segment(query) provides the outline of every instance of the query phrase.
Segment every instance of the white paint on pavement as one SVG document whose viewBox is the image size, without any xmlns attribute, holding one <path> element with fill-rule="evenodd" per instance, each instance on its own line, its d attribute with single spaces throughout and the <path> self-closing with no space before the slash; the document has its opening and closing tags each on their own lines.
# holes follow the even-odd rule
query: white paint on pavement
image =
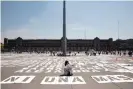
<svg viewBox="0 0 133 89">
<path fill-rule="evenodd" d="M 98 75 L 96 76 L 91 76 L 96 82 L 101 83 L 110 83 L 114 82 L 115 83 L 128 82 L 133 82 L 133 78 L 127 77 L 129 76 L 121 75 Z"/>
<path fill-rule="evenodd" d="M 6 84 L 19 83 L 29 83 L 33 80 L 35 76 L 9 76 L 11 77 L 7 78 L 0 83 L 2 84 Z"/>
<path fill-rule="evenodd" d="M 41 84 L 86 84 L 86 83 L 82 77 L 80 76 L 47 76 L 42 80 Z"/>
</svg>

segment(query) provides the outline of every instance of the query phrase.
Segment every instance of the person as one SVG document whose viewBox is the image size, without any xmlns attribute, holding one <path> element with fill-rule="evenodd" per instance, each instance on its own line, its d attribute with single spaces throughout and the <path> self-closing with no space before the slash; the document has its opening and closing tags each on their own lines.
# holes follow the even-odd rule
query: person
<svg viewBox="0 0 133 89">
<path fill-rule="evenodd" d="M 132 56 L 132 51 L 129 51 L 128 54 L 131 58 Z"/>
<path fill-rule="evenodd" d="M 72 76 L 73 75 L 72 70 L 72 66 L 74 65 L 70 65 L 69 62 L 70 61 L 65 61 L 65 62 L 64 66 L 65 64 L 64 70 L 64 74 L 60 75 L 61 76 Z"/>
</svg>

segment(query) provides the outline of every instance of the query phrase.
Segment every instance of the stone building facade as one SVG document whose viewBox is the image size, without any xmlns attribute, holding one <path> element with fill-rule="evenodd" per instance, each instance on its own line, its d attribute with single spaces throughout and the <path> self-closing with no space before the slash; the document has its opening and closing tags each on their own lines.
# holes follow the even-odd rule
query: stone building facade
<svg viewBox="0 0 133 89">
<path fill-rule="evenodd" d="M 60 39 L 23 39 L 20 37 L 16 38 L 18 39 L 11 39 L 5 38 L 4 41 L 4 48 L 8 50 L 9 51 L 13 50 L 18 51 L 22 50 L 21 51 L 23 52 L 30 51 L 42 51 L 40 52 L 49 51 L 61 51 L 62 49 L 62 38 Z M 67 51 L 87 51 L 91 49 L 94 49 L 98 51 L 98 50 L 103 51 L 119 50 L 120 48 L 120 44 L 123 48 L 125 46 L 127 47 L 126 50 L 128 47 L 128 46 L 127 42 L 127 41 L 120 40 L 118 41 L 113 41 L 113 39 L 112 38 L 106 39 L 100 39 L 97 37 L 93 39 L 67 39 Z M 130 43 L 131 48 L 128 49 L 133 49 L 133 42 L 132 44 L 133 39 L 130 39 L 132 40 L 128 42 L 129 43 Z M 122 43 L 123 41 L 124 45 L 122 46 L 121 42 Z"/>
</svg>

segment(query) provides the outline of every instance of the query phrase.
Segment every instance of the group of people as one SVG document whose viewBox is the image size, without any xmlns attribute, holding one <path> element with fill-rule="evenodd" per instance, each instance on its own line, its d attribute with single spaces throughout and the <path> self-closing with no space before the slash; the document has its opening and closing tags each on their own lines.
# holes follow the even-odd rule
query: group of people
<svg viewBox="0 0 133 89">
<path fill-rule="evenodd" d="M 89 55 L 92 56 L 92 55 L 96 56 L 96 54 L 101 55 L 99 54 L 104 54 L 109 55 L 107 54 L 114 55 L 121 55 L 119 56 L 125 55 L 123 56 L 128 55 L 131 57 L 133 55 L 133 51 L 101 51 L 89 52 L 86 51 L 85 53 L 88 57 Z"/>
<path fill-rule="evenodd" d="M 107 54 L 108 55 L 109 54 L 114 55 L 118 55 L 122 56 L 123 55 L 127 55 L 132 56 L 133 54 L 133 49 L 131 52 L 130 50 L 126 51 L 96 51 L 92 49 L 91 49 L 87 51 L 83 51 L 85 52 L 85 55 L 90 56 L 96 56 L 98 53 L 98 55 L 103 54 Z M 48 51 L 44 50 L 46 51 L 38 50 L 34 51 L 36 50 L 32 51 L 34 50 L 29 50 L 25 51 L 25 52 L 32 53 L 39 53 L 37 54 L 41 53 L 50 54 L 50 56 L 57 56 L 55 55 L 60 56 L 63 54 L 59 51 L 54 51 L 52 50 Z M 71 56 L 75 56 L 81 52 L 82 51 L 68 51 L 68 53 L 67 54 Z M 17 50 L 13 49 L 9 52 L 20 53 L 24 52 L 23 51 L 21 50 Z M 3 54 L 3 51 L 2 52 Z"/>
</svg>

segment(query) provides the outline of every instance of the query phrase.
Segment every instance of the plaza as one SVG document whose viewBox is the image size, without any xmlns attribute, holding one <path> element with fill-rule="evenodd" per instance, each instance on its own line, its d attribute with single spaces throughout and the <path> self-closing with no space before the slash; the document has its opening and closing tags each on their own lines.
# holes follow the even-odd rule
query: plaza
<svg viewBox="0 0 133 89">
<path fill-rule="evenodd" d="M 21 53 L 23 54 L 7 53 L 1 54 L 2 59 L 1 60 L 1 89 L 82 89 L 80 88 L 87 89 L 89 88 L 94 89 L 132 89 L 133 85 L 133 58 L 126 55 L 118 56 L 120 55 L 115 55 L 107 54 L 109 55 L 104 54 L 93 56 L 87 56 L 83 53 L 82 52 L 74 56 L 63 57 L 57 56 L 50 56 L 50 54 L 46 54 L 42 53 L 39 54 L 35 53 Z M 63 69 L 65 60 L 68 60 L 71 64 L 75 65 L 73 67 L 73 74 L 75 75 L 68 77 L 62 77 L 58 76 L 63 73 Z"/>
<path fill-rule="evenodd" d="M 71 3 L 65 0 L 59 2 L 32 2 L 28 3 L 18 2 L 3 2 L 2 7 L 2 36 L 3 42 L 1 52 L 1 89 L 133 89 L 133 50 L 132 27 L 132 22 L 130 22 L 133 16 L 130 9 L 132 5 L 128 3 L 117 4 L 115 5 L 109 2 L 102 3 L 86 2 L 73 2 Z M 119 19 L 120 21 L 120 25 L 122 25 L 119 33 Z M 118 27 L 116 26 L 116 22 L 118 22 Z M 125 10 L 127 11 L 125 15 Z"/>
</svg>

